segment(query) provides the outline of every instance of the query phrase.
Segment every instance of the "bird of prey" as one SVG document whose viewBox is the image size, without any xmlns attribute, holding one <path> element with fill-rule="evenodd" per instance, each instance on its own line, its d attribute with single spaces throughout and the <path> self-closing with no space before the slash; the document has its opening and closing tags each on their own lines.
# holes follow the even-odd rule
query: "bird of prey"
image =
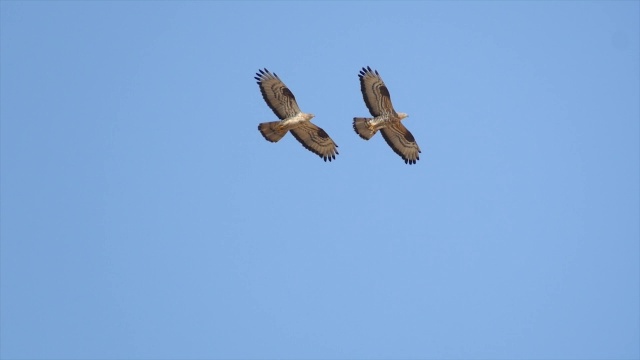
<svg viewBox="0 0 640 360">
<path fill-rule="evenodd" d="M 419 157 L 420 149 L 411 133 L 400 121 L 409 116 L 405 113 L 397 113 L 394 109 L 391 100 L 389 91 L 378 72 L 373 70 L 369 67 L 363 68 L 359 73 L 362 94 L 366 105 L 373 118 L 361 118 L 355 117 L 353 121 L 353 127 L 356 133 L 364 140 L 369 140 L 379 129 L 386 143 L 404 160 L 406 164 L 415 164 Z"/>
<path fill-rule="evenodd" d="M 293 94 L 274 72 L 273 74 L 265 68 L 264 70 L 260 69 L 255 78 L 266 103 L 280 120 L 278 121 L 260 123 L 258 129 L 264 138 L 268 141 L 275 143 L 285 136 L 288 131 L 307 149 L 324 159 L 324 162 L 333 160 L 338 153 L 336 144 L 323 129 L 317 126 L 310 121 L 314 116 L 313 114 L 303 113 L 300 109 Z"/>
</svg>

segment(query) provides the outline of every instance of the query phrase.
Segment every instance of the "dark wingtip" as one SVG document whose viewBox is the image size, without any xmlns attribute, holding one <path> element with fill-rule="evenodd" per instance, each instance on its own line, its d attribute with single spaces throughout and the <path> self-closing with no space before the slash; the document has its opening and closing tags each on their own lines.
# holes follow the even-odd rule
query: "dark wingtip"
<svg viewBox="0 0 640 360">
<path fill-rule="evenodd" d="M 335 155 L 333 154 L 329 155 L 320 155 L 320 156 L 325 162 L 329 161 L 330 163 L 331 161 L 336 159 Z"/>
</svg>

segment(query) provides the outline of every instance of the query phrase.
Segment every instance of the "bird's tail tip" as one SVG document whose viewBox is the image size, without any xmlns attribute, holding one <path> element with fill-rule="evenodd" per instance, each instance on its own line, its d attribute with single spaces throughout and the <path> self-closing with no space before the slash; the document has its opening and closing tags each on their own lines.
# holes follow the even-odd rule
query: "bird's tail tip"
<svg viewBox="0 0 640 360">
<path fill-rule="evenodd" d="M 279 141 L 288 132 L 285 130 L 278 129 L 279 121 L 275 121 L 273 122 L 266 122 L 258 124 L 258 129 L 262 135 L 266 140 L 274 143 Z"/>
<path fill-rule="evenodd" d="M 369 121 L 373 119 L 369 118 L 361 118 L 355 117 L 353 120 L 353 128 L 356 133 L 364 140 L 368 140 L 375 135 L 376 131 L 370 130 L 369 125 Z"/>
</svg>

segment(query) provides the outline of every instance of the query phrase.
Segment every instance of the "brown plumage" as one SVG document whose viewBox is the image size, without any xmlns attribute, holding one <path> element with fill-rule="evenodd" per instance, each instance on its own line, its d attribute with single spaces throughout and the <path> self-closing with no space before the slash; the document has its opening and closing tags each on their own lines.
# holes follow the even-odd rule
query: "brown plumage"
<svg viewBox="0 0 640 360">
<path fill-rule="evenodd" d="M 288 131 L 307 149 L 324 159 L 324 162 L 333 160 L 338 153 L 336 144 L 323 129 L 310 122 L 314 114 L 302 113 L 293 94 L 275 73 L 271 73 L 266 69 L 260 69 L 255 78 L 266 103 L 280 120 L 278 121 L 260 123 L 258 129 L 266 140 L 274 143 L 279 141 Z"/>
<path fill-rule="evenodd" d="M 384 139 L 394 152 L 400 156 L 407 164 L 415 164 L 419 158 L 420 149 L 411 133 L 401 122 L 405 118 L 409 116 L 405 113 L 397 113 L 394 109 L 391 100 L 389 91 L 378 72 L 373 70 L 369 67 L 363 67 L 359 74 L 362 95 L 366 105 L 373 118 L 354 118 L 353 127 L 356 133 L 365 140 L 370 140 L 379 129 Z"/>
</svg>

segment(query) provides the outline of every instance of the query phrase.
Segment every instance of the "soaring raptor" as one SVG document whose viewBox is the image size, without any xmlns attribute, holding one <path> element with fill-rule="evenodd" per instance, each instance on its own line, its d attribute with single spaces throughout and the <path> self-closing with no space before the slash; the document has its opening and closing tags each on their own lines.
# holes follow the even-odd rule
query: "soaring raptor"
<svg viewBox="0 0 640 360">
<path fill-rule="evenodd" d="M 266 140 L 274 143 L 279 141 L 289 131 L 305 148 L 319 156 L 325 161 L 334 159 L 338 153 L 336 144 L 323 129 L 310 122 L 314 115 L 307 113 L 302 113 L 293 94 L 279 78 L 275 73 L 271 73 L 265 68 L 264 70 L 260 69 L 255 78 L 266 103 L 280 120 L 278 121 L 260 123 L 258 129 L 262 135 Z"/>
<path fill-rule="evenodd" d="M 369 140 L 379 129 L 386 143 L 408 164 L 415 164 L 419 157 L 420 149 L 413 136 L 409 131 L 400 121 L 409 116 L 405 113 L 397 113 L 393 107 L 388 89 L 384 83 L 378 72 L 373 70 L 369 67 L 363 67 L 359 74 L 361 89 L 362 94 L 366 105 L 373 118 L 354 118 L 353 127 L 357 134 L 365 140 Z"/>
</svg>

